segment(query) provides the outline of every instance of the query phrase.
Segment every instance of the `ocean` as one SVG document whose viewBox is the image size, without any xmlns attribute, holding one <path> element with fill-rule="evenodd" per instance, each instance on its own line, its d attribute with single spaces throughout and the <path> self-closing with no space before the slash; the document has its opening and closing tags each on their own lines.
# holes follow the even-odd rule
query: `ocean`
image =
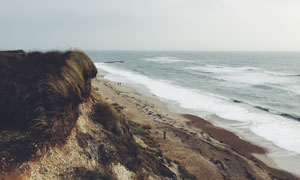
<svg viewBox="0 0 300 180">
<path fill-rule="evenodd" d="M 181 113 L 188 113 L 202 117 L 216 125 L 234 132 L 242 138 L 261 146 L 269 148 L 270 153 L 276 154 L 300 154 L 300 52 L 187 52 L 173 51 L 169 52 L 125 51 L 87 51 L 88 56 L 95 62 L 97 67 L 106 72 L 105 78 L 127 84 L 164 101 Z"/>
</svg>

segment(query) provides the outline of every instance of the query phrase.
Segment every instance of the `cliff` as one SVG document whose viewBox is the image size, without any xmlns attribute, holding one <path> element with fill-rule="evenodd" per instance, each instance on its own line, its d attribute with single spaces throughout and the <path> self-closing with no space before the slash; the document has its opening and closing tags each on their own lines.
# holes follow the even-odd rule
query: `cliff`
<svg viewBox="0 0 300 180">
<path fill-rule="evenodd" d="M 4 51 L 0 52 L 0 145 L 0 179 L 113 179 L 196 179 L 193 175 L 189 174 L 182 166 L 165 157 L 147 132 L 152 127 L 147 127 L 134 123 L 120 111 L 120 107 L 115 104 L 113 106 L 105 101 L 100 94 L 96 93 L 91 85 L 91 80 L 96 77 L 97 69 L 87 55 L 79 51 L 58 52 L 56 51 L 43 53 L 39 52 L 33 52 L 27 53 L 19 49 L 18 51 Z M 142 137 L 142 143 L 137 143 L 134 134 L 138 134 Z"/>
</svg>

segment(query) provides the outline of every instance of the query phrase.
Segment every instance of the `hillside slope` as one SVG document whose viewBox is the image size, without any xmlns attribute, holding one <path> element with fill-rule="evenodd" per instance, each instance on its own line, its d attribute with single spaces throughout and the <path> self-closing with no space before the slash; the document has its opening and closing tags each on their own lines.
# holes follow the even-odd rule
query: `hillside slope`
<svg viewBox="0 0 300 180">
<path fill-rule="evenodd" d="M 27 53 L 23 51 L 6 51 L 0 53 L 0 116 L 0 179 L 123 179 L 196 179 L 181 166 L 164 157 L 147 132 L 148 128 L 144 128 L 130 121 L 114 107 L 104 101 L 99 94 L 94 93 L 91 86 L 91 79 L 96 76 L 97 70 L 92 62 L 84 53 L 79 51 L 57 52 L 35 52 Z M 133 134 L 137 131 L 144 134 L 145 139 L 145 147 L 137 144 Z"/>
</svg>

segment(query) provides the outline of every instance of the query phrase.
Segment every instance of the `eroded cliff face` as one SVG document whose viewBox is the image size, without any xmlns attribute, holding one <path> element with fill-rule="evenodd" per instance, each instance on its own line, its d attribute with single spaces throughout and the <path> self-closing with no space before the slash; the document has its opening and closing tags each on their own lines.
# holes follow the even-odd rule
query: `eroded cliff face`
<svg viewBox="0 0 300 180">
<path fill-rule="evenodd" d="M 39 53 L 40 52 L 27 53 L 20 51 L 14 52 L 0 52 L 0 74 L 1 78 L 0 103 L 0 179 L 123 179 L 195 179 L 192 175 L 182 170 L 181 166 L 164 157 L 160 151 L 147 133 L 147 129 L 143 129 L 137 124 L 133 124 L 122 114 L 118 108 L 106 103 L 100 95 L 92 92 L 91 79 L 96 76 L 97 70 L 92 62 L 84 53 L 76 51 Z M 134 131 L 141 131 L 147 142 L 137 138 L 133 135 Z"/>
<path fill-rule="evenodd" d="M 37 160 L 26 162 L 21 165 L 21 168 L 26 167 L 27 171 L 26 173 L 22 173 L 18 170 L 20 174 L 28 174 L 25 179 L 121 179 L 176 179 L 176 174 L 169 169 L 174 168 L 175 170 L 177 165 L 167 160 L 161 156 L 157 156 L 158 150 L 152 149 L 142 148 L 131 139 L 125 139 L 125 142 L 119 142 L 121 138 L 112 132 L 104 129 L 103 125 L 92 120 L 91 115 L 92 115 L 93 103 L 87 102 L 80 105 L 80 110 L 81 114 L 77 120 L 76 125 L 64 145 L 52 147 L 47 150 L 44 150 L 45 153 Z M 151 164 L 151 161 L 156 162 Z"/>
</svg>

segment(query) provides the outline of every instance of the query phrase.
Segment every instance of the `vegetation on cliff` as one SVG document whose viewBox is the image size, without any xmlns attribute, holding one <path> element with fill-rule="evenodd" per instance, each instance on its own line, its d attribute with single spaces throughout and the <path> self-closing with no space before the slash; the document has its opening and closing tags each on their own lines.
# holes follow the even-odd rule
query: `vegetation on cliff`
<svg viewBox="0 0 300 180">
<path fill-rule="evenodd" d="M 34 52 L 26 53 L 23 51 L 5 51 L 0 53 L 0 117 L 0 147 L 1 149 L 0 156 L 5 158 L 0 159 L 0 170 L 5 168 L 15 162 L 21 162 L 27 160 L 42 146 L 63 143 L 66 138 L 75 124 L 78 116 L 78 105 L 90 95 L 91 87 L 91 79 L 96 76 L 97 70 L 92 61 L 83 52 L 77 51 L 60 52 L 56 51 L 43 53 L 39 52 Z"/>
<path fill-rule="evenodd" d="M 178 179 L 195 179 L 195 177 L 189 174 L 185 169 L 164 156 L 148 133 L 149 126 L 144 127 L 127 119 L 122 113 L 122 108 L 106 103 L 99 94 L 92 90 L 91 79 L 96 77 L 97 70 L 92 61 L 83 52 L 77 51 L 60 52 L 56 51 L 43 53 L 39 52 L 33 52 L 27 53 L 21 50 L 0 52 L 0 145 L 0 179 L 113 179 Z M 134 135 L 139 135 L 148 147 L 142 147 L 136 143 Z M 177 171 L 171 170 L 177 167 Z M 69 157 L 64 156 L 69 153 Z"/>
<path fill-rule="evenodd" d="M 137 179 L 147 179 L 147 176 L 152 173 L 160 177 L 165 177 L 175 179 L 176 175 L 165 166 L 163 162 L 165 158 L 163 158 L 161 152 L 149 148 L 147 149 L 142 149 L 135 141 L 133 137 L 133 132 L 132 128 L 128 123 L 124 116 L 116 111 L 115 108 L 108 104 L 100 101 L 94 105 L 93 109 L 93 113 L 91 115 L 91 119 L 95 122 L 100 123 L 103 127 L 108 136 L 109 144 L 114 144 L 114 146 L 109 148 L 102 146 L 99 148 L 100 154 L 102 154 L 101 164 L 109 165 L 113 162 L 119 162 L 131 171 L 136 173 Z M 168 160 L 170 164 L 170 160 Z"/>
</svg>

